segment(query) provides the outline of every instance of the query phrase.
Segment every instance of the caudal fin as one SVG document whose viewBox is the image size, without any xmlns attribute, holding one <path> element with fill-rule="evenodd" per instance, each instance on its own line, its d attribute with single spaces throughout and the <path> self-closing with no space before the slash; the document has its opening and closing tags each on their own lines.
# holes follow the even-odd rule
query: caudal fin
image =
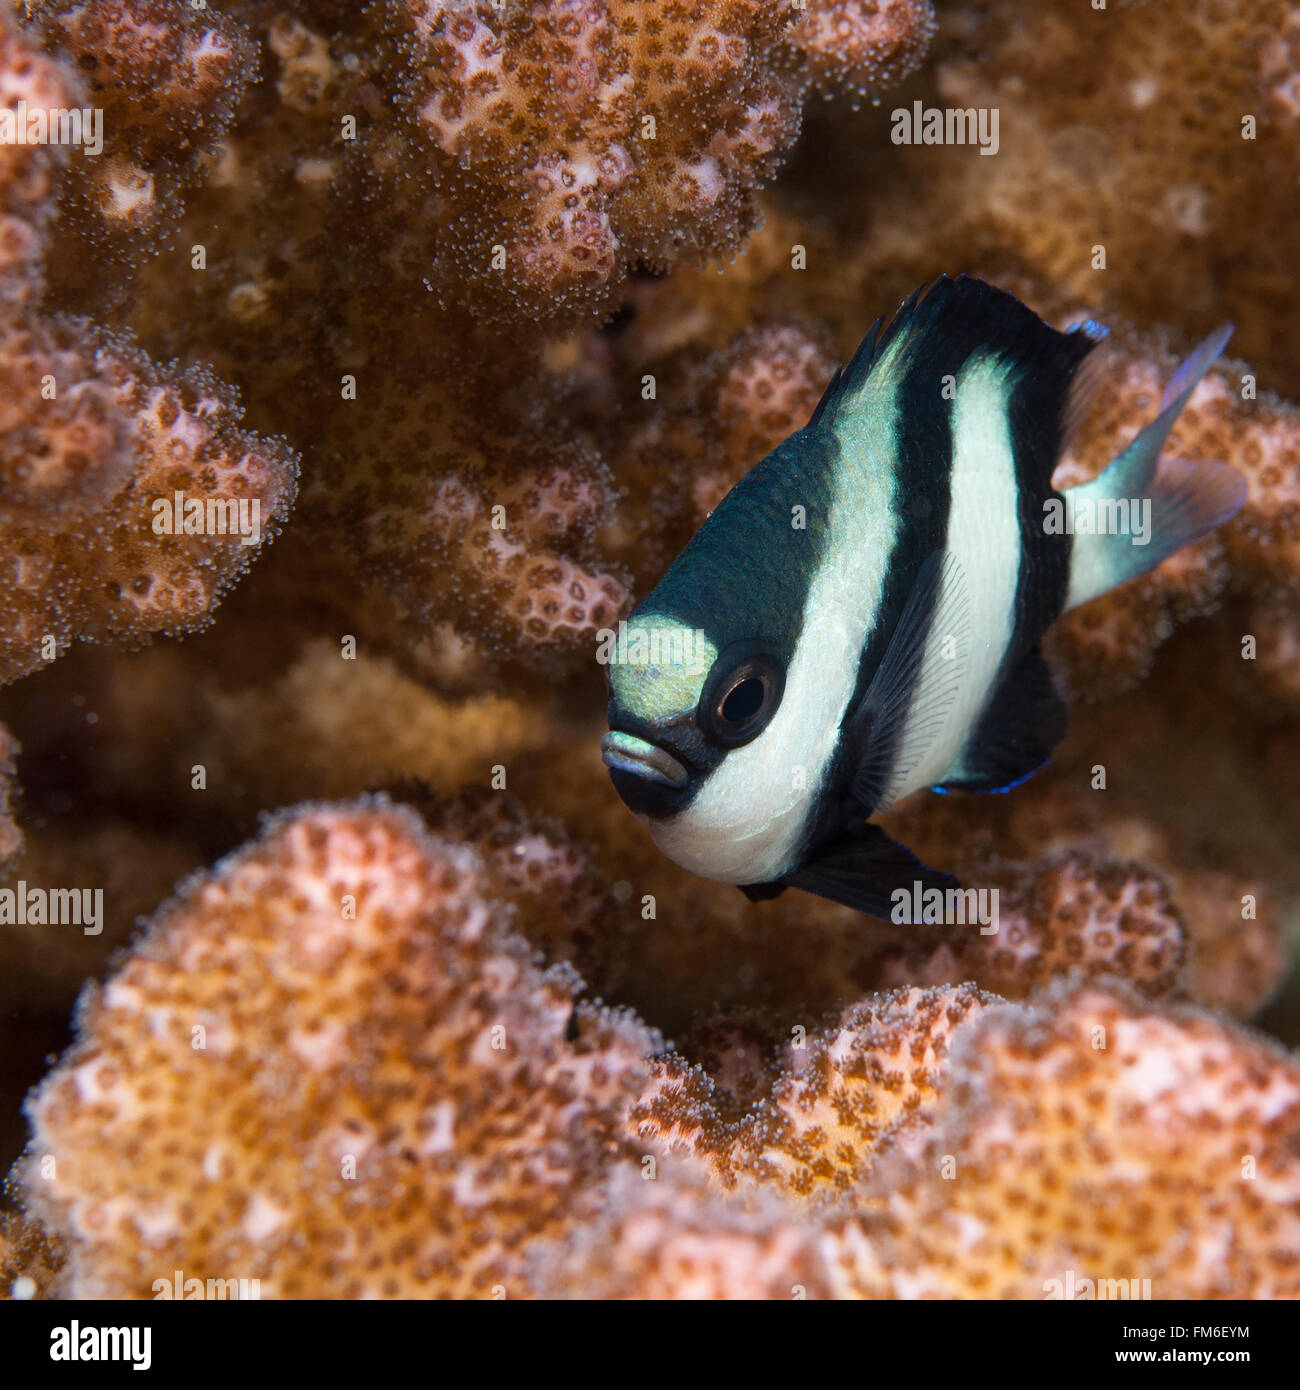
<svg viewBox="0 0 1300 1390">
<path fill-rule="evenodd" d="M 1222 462 L 1161 458 L 1160 452 L 1177 417 L 1230 338 L 1233 326 L 1226 324 L 1204 341 L 1176 370 L 1162 397 L 1160 413 L 1098 477 L 1063 494 L 1074 534 L 1069 587 L 1065 607 L 1070 610 L 1154 568 L 1172 553 L 1235 516 L 1246 499 L 1246 479 Z"/>
</svg>

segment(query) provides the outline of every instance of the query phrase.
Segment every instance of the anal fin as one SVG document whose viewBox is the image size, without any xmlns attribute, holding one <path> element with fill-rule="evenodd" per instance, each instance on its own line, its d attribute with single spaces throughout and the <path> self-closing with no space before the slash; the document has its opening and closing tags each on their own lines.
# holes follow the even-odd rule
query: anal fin
<svg viewBox="0 0 1300 1390">
<path fill-rule="evenodd" d="M 958 763 L 937 789 L 943 791 L 1003 792 L 1032 775 L 1049 760 L 1052 750 L 1065 734 L 1069 715 L 1040 650 L 1036 646 L 1000 681 Z"/>
</svg>

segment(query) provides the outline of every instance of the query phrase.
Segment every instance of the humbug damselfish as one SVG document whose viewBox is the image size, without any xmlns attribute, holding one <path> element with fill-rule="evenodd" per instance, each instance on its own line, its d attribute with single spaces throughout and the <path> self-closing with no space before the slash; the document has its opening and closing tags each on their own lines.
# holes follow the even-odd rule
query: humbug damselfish
<svg viewBox="0 0 1300 1390">
<path fill-rule="evenodd" d="M 669 857 L 700 876 L 740 886 L 754 899 L 796 886 L 888 920 L 915 888 L 957 888 L 952 876 L 929 867 L 867 820 L 916 790 L 1002 791 L 1038 770 L 1066 730 L 1066 708 L 1040 651 L 1040 638 L 1057 616 L 1152 568 L 1172 552 L 1236 514 L 1245 499 L 1244 479 L 1222 464 L 1159 457 L 1173 422 L 1231 335 L 1230 325 L 1214 333 L 1174 372 L 1156 417 L 1096 479 L 1062 494 L 1051 488 L 1056 464 L 1104 379 L 1104 329 L 1092 322 L 1057 332 L 1013 296 L 974 278 L 942 276 L 873 326 L 852 360 L 833 377 L 809 422 L 759 462 L 726 496 L 629 620 L 620 650 L 641 656 L 610 663 L 609 729 L 600 746 L 616 790 Z M 1144 537 L 1121 520 L 1140 512 L 1150 520 Z"/>
</svg>

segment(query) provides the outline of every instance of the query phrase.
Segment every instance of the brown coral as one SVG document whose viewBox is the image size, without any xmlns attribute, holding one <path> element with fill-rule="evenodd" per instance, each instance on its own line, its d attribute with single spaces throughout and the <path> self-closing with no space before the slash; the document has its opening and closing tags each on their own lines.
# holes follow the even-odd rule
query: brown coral
<svg viewBox="0 0 1300 1390">
<path fill-rule="evenodd" d="M 618 0 L 573 0 L 517 12 L 480 4 L 462 8 L 411 0 L 394 8 L 409 21 L 406 102 L 450 203 L 476 209 L 476 224 L 456 223 L 461 236 L 445 249 L 462 294 L 472 296 L 475 315 L 567 314 L 604 305 L 628 269 L 640 262 L 660 267 L 734 250 L 756 222 L 753 192 L 770 175 L 799 132 L 801 101 L 811 81 L 864 92 L 896 83 L 918 63 L 934 30 L 926 0 L 894 0 L 886 7 L 868 3 L 753 3 L 749 0 L 653 6 Z"/>
<path fill-rule="evenodd" d="M 454 399 L 450 391 L 417 390 L 404 378 L 388 383 L 382 423 L 355 406 L 331 442 L 319 477 L 303 501 L 309 519 L 332 535 L 365 576 L 368 625 L 376 610 L 393 614 L 403 638 L 399 654 L 409 661 L 410 636 L 453 618 L 459 630 L 476 629 L 481 650 L 502 662 L 556 663 L 582 656 L 594 665 L 597 633 L 614 625 L 630 598 L 622 567 L 597 558 L 591 538 L 611 507 L 613 492 L 607 469 L 591 450 L 511 401 Z"/>
<path fill-rule="evenodd" d="M 205 622 L 227 589 L 247 568 L 258 544 L 275 534 L 293 502 L 296 472 L 294 456 L 282 443 L 260 439 L 239 428 L 240 411 L 231 393 L 203 372 L 161 372 L 138 351 L 93 339 L 80 324 L 38 324 L 29 334 L 11 332 L 0 352 L 0 372 L 15 389 L 3 422 L 4 506 L 0 514 L 7 568 L 6 597 L 0 607 L 0 675 L 10 680 L 52 660 L 77 638 L 104 639 L 184 632 Z M 65 393 L 46 413 L 38 405 L 41 376 Z"/>
<path fill-rule="evenodd" d="M 298 811 L 272 823 L 261 839 L 185 889 L 104 988 L 82 1003 L 79 1043 L 31 1101 L 34 1141 L 23 1180 L 28 1199 L 68 1250 L 65 1293 L 143 1297 L 178 1266 L 199 1277 L 257 1277 L 263 1296 L 491 1296 L 494 1287 L 517 1291 L 522 1251 L 531 1239 L 562 1228 L 592 1206 L 591 1182 L 617 1147 L 617 1127 L 655 1037 L 630 1020 L 575 1005 L 572 974 L 539 972 L 481 892 L 478 860 L 468 851 L 427 837 L 416 817 L 382 802 Z"/>
<path fill-rule="evenodd" d="M 651 1083 L 631 1112 L 638 1138 L 654 1140 L 670 1154 L 683 1150 L 706 1160 L 720 1187 L 731 1188 L 743 1180 L 757 1181 L 794 1197 L 850 1192 L 865 1178 L 877 1153 L 900 1125 L 927 1112 L 943 1084 L 953 1032 L 988 1004 L 991 997 L 968 985 L 954 988 L 907 989 L 866 998 L 814 1033 L 799 1025 L 767 1070 L 766 1094 L 756 1098 L 738 1121 L 729 1121 L 714 1103 L 714 1075 L 676 1055 L 656 1060 Z M 731 1058 L 724 1051 L 710 1062 L 724 1081 Z"/>
<path fill-rule="evenodd" d="M 1086 751 L 1038 775 L 1017 797 L 914 799 L 890 815 L 891 830 L 925 857 L 942 855 L 967 886 L 997 888 L 1003 924 L 997 934 L 983 935 L 968 928 L 944 929 L 942 941 L 901 954 L 895 945 L 882 954 L 880 983 L 974 979 L 986 988 L 1018 999 L 1059 975 L 1119 974 L 1150 995 L 1183 994 L 1246 1018 L 1257 1011 L 1275 989 L 1287 966 L 1276 898 L 1253 859 L 1209 861 L 1205 851 L 1118 789 L 1100 790 Z M 1130 725 L 1120 712 L 1091 735 L 1111 766 L 1128 765 L 1138 756 L 1119 743 L 1113 724 Z M 1168 792 L 1155 799 L 1159 807 L 1175 794 Z M 1140 724 L 1128 737 L 1140 743 Z"/>
<path fill-rule="evenodd" d="M 816 0 L 804 6 L 804 14 L 792 32 L 791 41 L 809 61 L 814 80 L 820 84 L 849 89 L 861 96 L 875 95 L 883 88 L 896 85 L 918 66 L 936 29 L 931 0 Z"/>
<path fill-rule="evenodd" d="M 40 254 L 50 219 L 38 196 L 64 154 L 60 146 L 5 146 L 0 186 L 7 216 L 0 276 L 5 281 L 0 326 L 0 533 L 5 553 L 5 597 L 0 603 L 0 679 L 10 680 L 56 658 L 73 640 L 184 631 L 205 622 L 225 590 L 246 568 L 258 543 L 277 529 L 292 502 L 297 464 L 290 450 L 278 441 L 262 441 L 237 427 L 241 412 L 232 393 L 202 371 L 158 367 L 127 341 L 70 318 L 43 316 L 35 305 L 43 273 Z M 0 73 L 7 88 L 53 105 L 76 105 L 82 95 L 72 74 L 39 56 L 5 17 L 0 17 Z M 166 535 L 159 531 L 159 503 L 171 511 L 178 492 L 205 513 L 197 538 L 178 514 Z M 237 527 L 229 509 L 256 505 L 260 515 L 245 539 L 227 535 Z M 210 502 L 220 514 L 208 519 Z"/>
<path fill-rule="evenodd" d="M 754 220 L 749 193 L 767 176 L 799 130 L 798 85 L 776 70 L 774 55 L 795 12 L 792 4 L 714 3 L 657 7 L 597 0 L 572 0 L 527 12 L 499 12 L 484 4 L 461 9 L 417 0 L 409 5 L 411 78 L 406 101 L 451 199 L 478 212 L 477 226 L 449 247 L 462 292 L 473 296 L 476 313 L 553 313 L 601 303 L 628 266 L 639 260 L 666 265 L 682 257 L 733 249 Z"/>
<path fill-rule="evenodd" d="M 241 842 L 262 807 L 389 786 L 415 799 L 439 840 L 391 809 L 323 808 L 283 822 L 169 907 L 87 1013 L 88 1037 L 43 1093 L 41 1123 L 59 1136 L 55 1187 L 29 1167 L 52 1228 L 73 1236 L 64 1288 L 141 1286 L 140 1265 L 75 1222 L 103 1212 L 161 1235 L 158 1273 L 245 1258 L 250 1190 L 292 1212 L 262 1255 L 265 1291 L 470 1291 L 416 1256 L 463 1263 L 473 1286 L 545 1293 L 802 1297 L 1045 1290 L 1044 1251 L 1081 1279 L 1123 1277 L 1164 1230 L 1153 1295 L 1283 1291 L 1268 1233 L 1294 1250 L 1294 1064 L 1170 1001 L 1182 996 L 1296 1036 L 1295 999 L 1282 993 L 1300 817 L 1294 679 L 1296 415 L 1274 395 L 1300 368 L 1289 326 L 1296 239 L 1281 190 L 1295 183 L 1292 4 L 1127 6 L 1069 15 L 1023 1 L 952 0 L 910 97 L 1002 113 L 1000 153 L 894 146 L 889 107 L 857 106 L 915 65 L 932 27 L 925 3 L 338 4 L 231 0 L 224 19 L 174 0 L 33 4 L 25 31 L 0 26 L 4 103 L 111 106 L 99 162 L 53 146 L 0 148 L 0 364 L 11 360 L 0 464 L 0 524 L 102 566 L 191 565 L 211 538 L 142 536 L 127 503 L 152 465 L 133 399 L 148 383 L 216 453 L 233 454 L 227 393 L 210 420 L 165 361 L 200 362 L 239 387 L 273 491 L 285 483 L 280 433 L 304 454 L 304 497 L 291 526 L 206 632 L 142 652 L 87 645 L 0 695 L 0 716 L 21 743 L 27 879 L 103 882 L 115 900 L 113 938 L 184 869 Z M 761 905 L 677 871 L 615 802 L 598 759 L 601 693 L 593 636 L 654 582 L 722 492 L 806 416 L 869 322 L 939 270 L 980 272 L 1062 324 L 1082 310 L 1114 325 L 1117 353 L 1094 419 L 1062 469 L 1064 482 L 1091 476 L 1151 415 L 1175 355 L 1229 317 L 1245 360 L 1217 366 L 1180 422 L 1173 450 L 1238 466 L 1252 488 L 1243 519 L 1062 624 L 1055 642 L 1079 699 L 1056 765 L 1007 798 L 916 798 L 889 825 L 927 859 L 1004 896 L 998 935 L 938 925 L 907 934 L 794 891 Z M 23 1015 L 3 1036 L 10 1110 L 61 1043 L 70 992 L 104 967 L 103 945 L 6 931 L 1 964 Z M 305 825 L 408 865 L 386 885 L 404 906 L 339 948 L 336 974 L 293 955 L 322 922 L 293 893 L 362 871 L 348 849 L 285 880 L 274 867 Z M 74 1075 L 94 1087 L 94 1046 L 122 1049 L 118 1085 L 183 1125 L 171 1156 L 119 1135 L 105 1109 L 63 1104 Z M 200 997 L 180 962 L 201 954 L 236 982 L 225 1016 L 247 1025 L 260 1056 L 198 1054 L 167 1008 Z M 462 1083 L 488 1095 L 441 1153 L 401 1159 L 451 1055 Z M 506 1100 L 465 1040 L 506 1011 L 545 1058 Z M 136 638 L 168 618 L 117 609 L 94 572 L 72 596 L 74 634 Z M 674 1034 L 674 1052 L 641 1069 L 651 1030 L 572 1006 L 573 980 L 539 972 L 535 951 Z M 346 1180 L 311 1119 L 332 1091 L 380 1136 Z M 0 1238 L 0 1264 L 49 1293 L 57 1254 L 28 1223 Z M 190 1184 L 197 1104 L 211 1109 L 241 1170 Z M 460 1201 L 458 1140 L 491 1154 L 518 1200 Z M 1251 1148 L 1276 1200 L 1271 1212 L 1228 1182 L 1217 1141 Z M 306 1031 L 323 1009 L 363 1050 L 357 1066 L 329 1068 L 329 1029 Z M 1095 1023 L 1139 1040 L 1133 1055 L 1093 1055 L 1074 1035 Z M 574 1058 L 610 1072 L 585 1099 L 551 1082 Z M 1277 1103 L 1278 1130 L 1237 1103 L 1255 1077 Z M 466 916 L 491 918 L 478 947 L 448 938 Z M 80 1138 L 134 1160 L 89 1168 Z M 227 1246 L 202 1223 L 201 1203 L 222 1204 Z M 121 981 L 156 1003 L 149 1035 Z M 283 1174 L 283 1155 L 306 1155 L 307 1190 Z M 647 1075 L 634 1121 L 617 1085 Z M 806 103 L 809 90 L 848 85 L 849 101 Z M 43 373 L 58 393 L 29 409 Z"/>
<path fill-rule="evenodd" d="M 170 0 L 120 0 L 91 4 L 78 0 L 27 0 L 22 12 L 29 28 L 73 62 L 86 86 L 86 106 L 102 112 L 105 153 L 73 160 L 63 202 L 77 224 L 74 234 L 95 239 L 99 281 L 102 293 L 104 261 L 127 267 L 162 238 L 178 215 L 185 187 L 196 180 L 256 70 L 256 50 L 246 34 L 224 14 Z"/>
<path fill-rule="evenodd" d="M 988 927 L 973 921 L 931 952 L 914 951 L 887 961 L 880 982 L 893 988 L 908 982 L 935 985 L 975 979 L 985 988 L 1010 998 L 1020 998 L 1063 976 L 1121 975 L 1152 996 L 1165 995 L 1175 990 L 1186 953 L 1186 935 L 1163 882 L 1154 874 L 1132 865 L 1098 862 L 1076 851 L 1009 875 L 1006 887 L 997 888 L 996 912 Z"/>
<path fill-rule="evenodd" d="M 1300 1243 L 1300 1068 L 1273 1047 L 1191 1011 L 1162 1012 L 1121 993 L 1088 989 L 1055 995 L 1041 1010 L 991 1009 L 960 1037 L 951 1064 L 952 1083 L 915 1160 L 902 1153 L 877 1177 L 887 1214 L 871 1235 L 871 1251 L 842 1234 L 835 1280 L 871 1287 L 886 1270 L 885 1288 L 897 1297 L 1084 1297 L 1081 1280 L 1138 1280 L 1138 1295 L 1160 1298 L 1294 1297 L 1300 1288 L 1294 1254 Z"/>
<path fill-rule="evenodd" d="M 598 1223 L 535 1252 L 532 1278 L 538 1293 L 615 1297 L 674 1296 L 738 1297 L 1283 1298 L 1297 1294 L 1295 1250 L 1300 1239 L 1300 1069 L 1268 1044 L 1193 1012 L 1149 1006 L 1121 989 L 1056 990 L 1040 1009 L 1011 1004 L 984 1009 L 956 1028 L 941 1090 L 922 1123 L 902 1126 L 851 1203 L 832 1203 L 810 1212 L 772 1204 L 761 1190 L 740 1207 L 713 1193 L 694 1157 L 665 1162 L 659 1185 L 619 1179 Z"/>
</svg>

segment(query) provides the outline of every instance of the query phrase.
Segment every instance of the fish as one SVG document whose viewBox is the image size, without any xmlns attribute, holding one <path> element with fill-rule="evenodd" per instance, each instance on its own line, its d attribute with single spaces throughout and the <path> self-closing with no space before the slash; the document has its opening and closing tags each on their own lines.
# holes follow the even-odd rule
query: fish
<svg viewBox="0 0 1300 1390">
<path fill-rule="evenodd" d="M 912 922 L 916 905 L 960 887 L 954 875 L 925 864 L 872 820 L 916 791 L 1006 793 L 1041 769 L 1067 730 L 1067 709 L 1060 682 L 1040 651 L 1044 632 L 1059 616 L 1152 569 L 1176 550 L 1235 516 L 1245 501 L 1245 479 L 1225 463 L 1162 457 L 1169 430 L 1234 331 L 1229 323 L 1210 335 L 1173 373 L 1153 418 L 1095 479 L 1060 493 L 1051 484 L 1057 465 L 1105 381 L 1107 329 L 1092 320 L 1058 331 L 1011 294 L 974 277 L 941 275 L 871 327 L 854 356 L 834 374 L 808 422 L 763 458 L 726 495 L 606 647 L 609 704 L 601 754 L 616 792 L 668 858 L 700 877 L 736 886 L 757 901 L 796 887 L 889 922 Z"/>
</svg>

